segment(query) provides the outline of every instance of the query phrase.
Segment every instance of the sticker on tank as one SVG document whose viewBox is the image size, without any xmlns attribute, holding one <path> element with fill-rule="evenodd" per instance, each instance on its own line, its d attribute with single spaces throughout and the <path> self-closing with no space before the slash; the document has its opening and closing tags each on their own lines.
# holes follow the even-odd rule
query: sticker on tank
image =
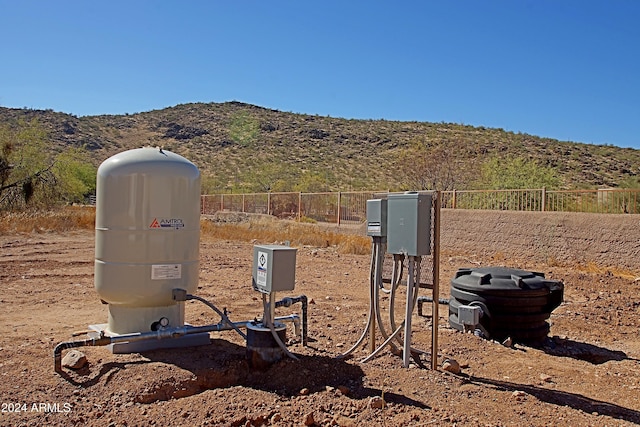
<svg viewBox="0 0 640 427">
<path fill-rule="evenodd" d="M 153 264 L 151 271 L 151 279 L 154 280 L 180 279 L 183 277 L 181 272 L 182 268 L 182 264 Z"/>
<path fill-rule="evenodd" d="M 150 229 L 170 228 L 179 229 L 185 227 L 183 220 L 180 218 L 154 218 L 149 227 Z"/>
</svg>

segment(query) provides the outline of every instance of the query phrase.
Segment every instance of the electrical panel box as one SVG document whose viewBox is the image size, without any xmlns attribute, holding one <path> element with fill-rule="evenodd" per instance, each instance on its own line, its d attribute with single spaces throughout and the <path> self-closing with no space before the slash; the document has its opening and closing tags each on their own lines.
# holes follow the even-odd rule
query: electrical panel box
<svg viewBox="0 0 640 427">
<path fill-rule="evenodd" d="M 481 312 L 481 308 L 477 306 L 469 306 L 463 305 L 458 307 L 458 318 L 460 323 L 465 326 L 469 326 L 475 328 L 480 322 Z"/>
<path fill-rule="evenodd" d="M 431 251 L 431 221 L 432 195 L 428 193 L 408 192 L 400 194 L 389 194 L 387 210 L 387 252 L 393 254 L 404 254 L 410 256 L 430 255 Z"/>
<path fill-rule="evenodd" d="M 367 236 L 382 237 L 387 237 L 387 199 L 371 199 L 366 202 L 367 232 Z"/>
<path fill-rule="evenodd" d="M 296 249 L 288 246 L 278 245 L 254 245 L 252 276 L 252 286 L 254 290 L 264 293 L 269 293 L 277 291 L 289 291 L 294 289 L 295 279 L 296 255 Z"/>
</svg>

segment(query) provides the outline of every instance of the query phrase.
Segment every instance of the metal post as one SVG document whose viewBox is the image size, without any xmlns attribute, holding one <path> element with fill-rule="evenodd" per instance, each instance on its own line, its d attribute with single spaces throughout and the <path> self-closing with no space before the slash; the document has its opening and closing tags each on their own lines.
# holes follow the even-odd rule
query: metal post
<svg viewBox="0 0 640 427">
<path fill-rule="evenodd" d="M 303 193 L 299 192 L 298 195 L 298 221 L 301 221 L 302 199 L 301 194 Z"/>
<path fill-rule="evenodd" d="M 271 194 L 269 191 L 267 194 L 268 199 L 267 200 L 267 215 L 270 215 L 271 213 Z"/>
<path fill-rule="evenodd" d="M 433 234 L 433 255 L 432 259 L 433 265 L 433 285 L 432 294 L 433 298 L 432 309 L 432 331 L 431 366 L 434 371 L 438 366 L 437 354 L 438 356 L 438 334 L 439 312 L 439 277 L 440 255 L 440 224 L 441 202 L 441 191 L 434 192 L 435 198 L 433 206 L 434 211 L 433 224 L 434 229 Z"/>
<path fill-rule="evenodd" d="M 341 216 L 341 192 L 338 192 L 337 212 L 337 225 L 340 226 Z"/>
</svg>

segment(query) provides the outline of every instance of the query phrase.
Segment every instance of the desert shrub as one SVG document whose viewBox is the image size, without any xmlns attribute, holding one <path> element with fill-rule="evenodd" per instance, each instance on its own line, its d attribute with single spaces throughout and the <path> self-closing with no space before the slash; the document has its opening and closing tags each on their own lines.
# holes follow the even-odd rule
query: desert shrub
<svg viewBox="0 0 640 427">
<path fill-rule="evenodd" d="M 16 211 L 28 208 L 49 208 L 55 205 L 82 201 L 88 195 L 95 191 L 96 169 L 90 162 L 86 151 L 82 148 L 72 147 L 58 153 L 52 151 L 49 146 L 47 134 L 37 121 L 19 122 L 14 127 L 4 126 L 0 127 L 0 211 Z"/>
</svg>

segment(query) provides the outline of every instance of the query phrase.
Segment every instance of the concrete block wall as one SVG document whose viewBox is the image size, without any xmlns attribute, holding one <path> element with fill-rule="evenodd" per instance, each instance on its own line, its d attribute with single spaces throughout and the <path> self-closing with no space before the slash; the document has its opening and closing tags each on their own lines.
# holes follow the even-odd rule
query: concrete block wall
<svg viewBox="0 0 640 427">
<path fill-rule="evenodd" d="M 593 214 L 549 212 L 526 212 L 443 209 L 441 220 L 441 250 L 461 254 L 489 256 L 505 260 L 532 260 L 537 262 L 565 264 L 587 264 L 591 263 L 604 268 L 609 267 L 640 273 L 640 215 Z"/>
</svg>

